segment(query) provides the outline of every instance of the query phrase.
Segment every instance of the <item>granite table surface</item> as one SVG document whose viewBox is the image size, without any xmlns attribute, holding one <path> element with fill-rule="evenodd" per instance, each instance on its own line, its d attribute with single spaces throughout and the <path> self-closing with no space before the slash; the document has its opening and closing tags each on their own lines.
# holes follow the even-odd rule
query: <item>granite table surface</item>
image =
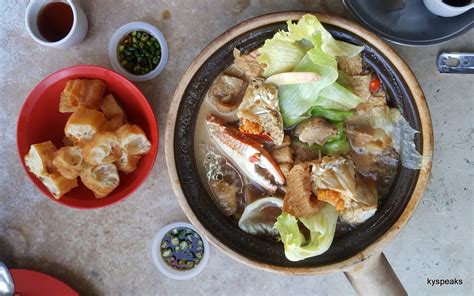
<svg viewBox="0 0 474 296">
<path fill-rule="evenodd" d="M 118 27 L 132 21 L 145 21 L 155 25 L 166 35 L 170 50 L 169 62 L 163 73 L 152 81 L 136 83 L 149 100 L 157 117 L 162 145 L 166 116 L 171 98 L 179 79 L 193 59 L 204 47 L 222 32 L 243 20 L 266 13 L 294 9 L 320 11 L 350 17 L 340 1 L 237 0 L 213 1 L 195 0 L 81 1 L 90 25 L 87 37 L 81 45 L 68 50 L 51 49 L 37 44 L 28 36 L 24 23 L 26 0 L 1 0 L 0 5 L 0 257 L 10 268 L 26 268 L 48 273 L 64 281 L 83 295 L 355 295 L 342 273 L 319 276 L 286 276 L 253 269 L 233 260 L 212 246 L 208 267 L 194 279 L 179 282 L 164 277 L 153 264 L 151 256 L 151 242 L 156 232 L 167 223 L 187 220 L 173 194 L 166 171 L 164 149 L 160 147 L 156 163 L 149 178 L 131 197 L 120 203 L 103 209 L 84 211 L 68 208 L 47 199 L 30 182 L 20 164 L 16 148 L 16 125 L 19 111 L 29 91 L 45 76 L 59 69 L 78 64 L 95 64 L 111 68 L 107 53 L 108 40 Z M 443 75 L 438 73 L 435 66 L 436 57 L 442 51 L 474 51 L 474 29 L 466 34 L 443 44 L 420 48 L 391 45 L 406 61 L 414 71 L 425 93 L 432 115 L 435 138 L 435 148 L 432 177 L 419 207 L 407 225 L 384 251 L 410 295 L 467 295 L 473 291 L 473 254 L 474 112 L 474 75 Z M 426 279 L 463 279 L 463 285 L 429 286 Z"/>
</svg>

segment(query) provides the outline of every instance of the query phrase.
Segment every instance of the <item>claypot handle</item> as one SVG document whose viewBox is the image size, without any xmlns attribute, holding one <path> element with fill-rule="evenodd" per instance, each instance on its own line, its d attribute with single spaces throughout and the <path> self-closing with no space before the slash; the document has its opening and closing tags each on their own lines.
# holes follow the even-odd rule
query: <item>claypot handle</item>
<svg viewBox="0 0 474 296">
<path fill-rule="evenodd" d="M 374 295 L 395 296 L 408 295 L 406 291 L 383 253 L 380 253 L 368 259 L 362 263 L 345 272 L 344 273 L 347 278 L 358 295 Z"/>
</svg>

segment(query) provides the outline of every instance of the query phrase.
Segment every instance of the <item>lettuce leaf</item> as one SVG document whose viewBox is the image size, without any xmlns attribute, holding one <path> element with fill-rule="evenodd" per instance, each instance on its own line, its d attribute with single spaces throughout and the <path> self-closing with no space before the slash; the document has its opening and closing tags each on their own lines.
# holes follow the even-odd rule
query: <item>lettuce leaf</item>
<svg viewBox="0 0 474 296">
<path fill-rule="evenodd" d="M 288 31 L 280 31 L 276 33 L 273 39 L 283 40 L 289 42 L 295 42 L 303 40 L 311 40 L 312 36 L 319 33 L 321 35 L 322 39 L 321 49 L 326 53 L 333 56 L 353 56 L 359 54 L 365 47 L 355 45 L 342 41 L 336 40 L 324 27 L 314 15 L 306 14 L 296 23 L 293 23 L 290 19 L 287 23 Z"/>
<path fill-rule="evenodd" d="M 259 50 L 260 55 L 259 62 L 266 65 L 264 76 L 267 77 L 274 74 L 292 71 L 297 72 L 315 72 L 322 78 L 317 82 L 282 85 L 278 86 L 280 108 L 285 126 L 289 128 L 312 115 L 308 111 L 311 107 L 318 106 L 328 109 L 348 111 L 360 103 L 361 99 L 340 85 L 335 83 L 338 78 L 338 73 L 336 56 L 351 56 L 361 53 L 363 47 L 336 40 L 332 36 L 313 15 L 306 14 L 296 24 L 288 20 L 288 31 L 278 31 L 272 39 L 267 40 Z"/>
<path fill-rule="evenodd" d="M 317 48 L 313 48 L 307 52 L 299 64 L 295 66 L 294 71 L 299 72 L 316 72 L 322 79 L 316 82 L 286 85 L 281 85 L 278 89 L 278 94 L 281 111 L 285 127 L 291 127 L 309 116 L 303 116 L 311 107 L 315 106 L 320 92 L 335 82 L 338 76 L 336 59 L 327 55 Z"/>
<path fill-rule="evenodd" d="M 302 59 L 306 52 L 307 51 L 296 43 L 277 39 L 274 38 L 266 40 L 264 45 L 258 51 L 260 55 L 259 62 L 266 65 L 263 75 L 267 77 L 277 73 L 288 72 L 292 70 Z"/>
<path fill-rule="evenodd" d="M 289 261 L 299 261 L 307 258 L 316 256 L 321 254 L 328 250 L 333 240 L 335 232 L 338 215 L 335 207 L 327 203 L 316 215 L 308 218 L 299 218 L 299 220 L 310 232 L 309 240 L 305 238 L 304 234 L 300 231 L 297 218 L 285 212 L 284 212 L 278 217 L 274 227 L 277 228 L 284 246 L 285 255 Z"/>
<path fill-rule="evenodd" d="M 354 108 L 363 101 L 362 99 L 344 87 L 337 83 L 333 83 L 333 84 L 325 88 L 320 92 L 317 100 L 316 101 L 315 105 L 328 109 L 345 110 L 345 111 L 350 110 Z"/>
</svg>

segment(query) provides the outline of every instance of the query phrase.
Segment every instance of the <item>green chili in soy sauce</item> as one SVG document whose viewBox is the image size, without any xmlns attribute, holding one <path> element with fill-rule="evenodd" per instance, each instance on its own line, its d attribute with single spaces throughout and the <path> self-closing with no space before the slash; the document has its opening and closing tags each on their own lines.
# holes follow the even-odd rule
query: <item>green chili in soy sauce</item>
<svg viewBox="0 0 474 296">
<path fill-rule="evenodd" d="M 117 50 L 118 58 L 121 65 L 129 72 L 135 75 L 143 75 L 148 73 L 155 69 L 159 63 L 161 58 L 161 48 L 158 40 L 148 33 L 143 31 L 133 31 L 125 36 L 120 43 Z"/>
<path fill-rule="evenodd" d="M 173 229 L 166 234 L 161 243 L 160 249 L 162 257 L 167 264 L 177 270 L 188 270 L 194 268 L 201 260 L 204 254 L 204 245 L 202 240 L 198 233 L 189 228 L 183 227 L 179 227 Z"/>
</svg>

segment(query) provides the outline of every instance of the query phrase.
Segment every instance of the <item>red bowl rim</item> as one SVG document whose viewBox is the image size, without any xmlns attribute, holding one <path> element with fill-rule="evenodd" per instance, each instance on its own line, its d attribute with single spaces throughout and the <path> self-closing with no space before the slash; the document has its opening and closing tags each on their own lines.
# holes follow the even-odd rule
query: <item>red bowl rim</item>
<svg viewBox="0 0 474 296">
<path fill-rule="evenodd" d="M 137 87 L 124 76 L 110 69 L 96 65 L 86 64 L 81 64 L 60 69 L 50 74 L 40 81 L 36 85 L 28 94 L 20 110 L 17 121 L 16 138 L 17 151 L 22 165 L 27 175 L 34 185 L 37 188 L 46 196 L 51 200 L 58 203 L 71 208 L 86 210 L 108 207 L 124 200 L 133 194 L 143 183 L 147 179 L 153 168 L 156 161 L 159 145 L 159 131 L 155 115 L 147 99 L 138 87 Z M 66 70 L 77 69 L 77 68 L 98 69 L 107 71 L 123 79 L 123 83 L 127 84 L 131 88 L 136 91 L 140 98 L 145 103 L 144 106 L 152 117 L 154 119 L 150 127 L 151 128 L 150 133 L 156 136 L 156 145 L 152 145 L 150 152 L 151 158 L 151 163 L 144 173 L 143 177 L 136 183 L 134 188 L 133 188 L 121 198 L 111 202 L 86 207 L 84 206 L 71 205 L 63 200 L 54 198 L 47 189 L 41 187 L 36 184 L 36 177 L 28 170 L 20 153 L 20 145 L 18 136 L 20 128 L 22 128 L 22 121 L 20 120 L 25 109 L 28 101 L 32 95 L 40 90 L 40 85 L 53 77 Z M 101 200 L 106 200 L 106 198 Z"/>
</svg>

